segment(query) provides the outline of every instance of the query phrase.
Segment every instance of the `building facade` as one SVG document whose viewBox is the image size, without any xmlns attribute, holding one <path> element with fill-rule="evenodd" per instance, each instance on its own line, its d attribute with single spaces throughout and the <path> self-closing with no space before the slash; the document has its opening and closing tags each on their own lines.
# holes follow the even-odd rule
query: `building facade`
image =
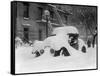
<svg viewBox="0 0 100 76">
<path fill-rule="evenodd" d="M 39 40 L 43 40 L 48 36 L 50 36 L 53 29 L 53 28 L 62 26 L 60 23 L 61 20 L 60 19 L 57 13 L 57 11 L 56 13 L 53 7 L 55 7 L 47 4 L 39 3 L 20 2 L 17 2 L 17 11 L 16 26 L 16 36 L 20 37 L 21 39 L 27 42 L 27 41 L 32 40 L 30 41 Z M 64 14 L 64 13 L 65 12 L 61 13 L 61 17 L 66 24 L 67 22 L 67 15 L 68 17 L 69 13 Z M 46 11 L 48 11 L 47 14 L 46 16 Z M 61 11 L 59 10 L 59 12 L 63 12 Z"/>
</svg>

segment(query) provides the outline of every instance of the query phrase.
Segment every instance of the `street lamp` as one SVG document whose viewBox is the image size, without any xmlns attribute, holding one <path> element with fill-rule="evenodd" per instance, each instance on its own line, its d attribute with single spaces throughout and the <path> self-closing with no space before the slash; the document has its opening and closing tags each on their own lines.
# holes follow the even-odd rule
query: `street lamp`
<svg viewBox="0 0 100 76">
<path fill-rule="evenodd" d="M 44 15 L 46 19 L 46 37 L 48 37 L 48 22 L 50 17 L 50 13 L 49 10 L 44 10 Z"/>
</svg>

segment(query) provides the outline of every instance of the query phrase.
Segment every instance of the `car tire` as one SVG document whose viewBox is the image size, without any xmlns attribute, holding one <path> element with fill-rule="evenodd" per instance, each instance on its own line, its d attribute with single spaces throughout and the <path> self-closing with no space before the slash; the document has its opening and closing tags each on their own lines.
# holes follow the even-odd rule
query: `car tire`
<svg viewBox="0 0 100 76">
<path fill-rule="evenodd" d="M 50 49 L 50 52 L 53 57 L 55 53 L 55 50 L 54 49 Z"/>
<path fill-rule="evenodd" d="M 40 54 L 43 54 L 44 52 L 44 50 L 42 48 L 40 51 Z"/>
<path fill-rule="evenodd" d="M 64 47 L 61 48 L 62 52 L 62 55 L 66 56 L 70 56 L 70 53 L 67 51 L 69 50 Z"/>
<path fill-rule="evenodd" d="M 61 50 L 56 50 L 54 54 L 54 57 L 60 56 L 60 54 Z"/>
<path fill-rule="evenodd" d="M 81 50 L 83 53 L 86 53 L 86 47 L 84 45 Z"/>
<path fill-rule="evenodd" d="M 36 56 L 34 57 L 39 57 L 40 55 L 40 54 L 37 50 L 35 53 Z"/>
</svg>

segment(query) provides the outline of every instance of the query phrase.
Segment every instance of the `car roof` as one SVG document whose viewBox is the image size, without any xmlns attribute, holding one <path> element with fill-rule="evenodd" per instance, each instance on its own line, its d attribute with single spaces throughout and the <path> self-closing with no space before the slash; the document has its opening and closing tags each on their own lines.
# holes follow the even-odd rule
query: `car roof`
<svg viewBox="0 0 100 76">
<path fill-rule="evenodd" d="M 66 26 L 62 27 L 58 27 L 53 30 L 52 34 L 65 34 L 74 33 L 79 34 L 78 29 L 76 27 L 72 26 Z"/>
</svg>

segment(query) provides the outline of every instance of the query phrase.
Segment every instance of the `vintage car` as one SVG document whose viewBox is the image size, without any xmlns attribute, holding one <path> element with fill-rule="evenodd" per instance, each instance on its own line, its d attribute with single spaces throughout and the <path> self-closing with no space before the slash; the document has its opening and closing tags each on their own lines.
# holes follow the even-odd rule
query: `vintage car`
<svg viewBox="0 0 100 76">
<path fill-rule="evenodd" d="M 36 57 L 41 56 L 45 51 L 44 52 L 45 48 L 49 47 L 50 49 L 50 54 L 55 57 L 58 56 L 62 55 L 66 56 L 70 56 L 71 54 L 71 50 L 83 51 L 81 52 L 86 53 L 87 46 L 85 44 L 83 40 L 79 38 L 79 33 L 76 27 L 72 26 L 67 26 L 63 27 L 59 27 L 54 29 L 51 35 L 52 36 L 47 37 L 44 41 L 40 42 L 42 41 L 37 41 L 34 47 L 35 50 L 31 53 L 34 54 L 35 54 Z"/>
<path fill-rule="evenodd" d="M 82 53 L 86 53 L 86 51 L 87 47 L 83 40 L 79 38 L 79 33 L 76 27 L 72 26 L 66 26 L 64 27 L 59 27 L 54 29 L 54 31 L 53 31 L 51 36 L 46 39 L 45 39 L 48 45 L 47 46 L 51 47 L 50 51 L 52 55 L 53 53 L 53 56 L 59 56 L 61 54 L 61 50 L 63 50 L 62 53 L 62 55 L 66 56 L 70 56 L 69 46 L 71 48 L 77 49 L 76 50 L 84 52 Z"/>
</svg>

